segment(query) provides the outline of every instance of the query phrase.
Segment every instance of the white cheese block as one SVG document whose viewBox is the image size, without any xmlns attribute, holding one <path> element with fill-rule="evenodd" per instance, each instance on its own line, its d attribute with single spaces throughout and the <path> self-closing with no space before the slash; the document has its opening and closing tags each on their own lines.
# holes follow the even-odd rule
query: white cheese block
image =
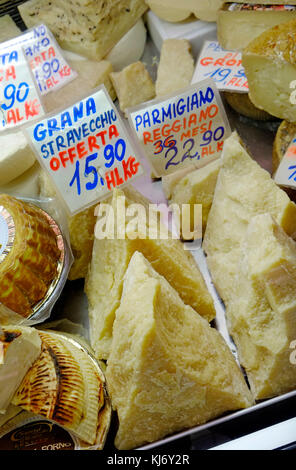
<svg viewBox="0 0 296 470">
<path fill-rule="evenodd" d="M 9 15 L 5 15 L 0 17 L 0 42 L 3 42 L 7 40 L 11 39 L 21 34 L 21 31 L 17 26 L 13 20 Z"/>
<path fill-rule="evenodd" d="M 296 34 L 296 18 L 294 20 L 281 24 L 263 33 L 252 41 L 244 51 L 242 57 L 242 61 L 249 84 L 249 95 L 251 100 L 255 106 L 266 111 L 277 118 L 284 119 L 291 122 L 296 122 L 296 105 L 292 104 L 291 95 L 292 91 L 291 84 L 295 79 L 296 75 L 296 54 L 295 50 Z"/>
<path fill-rule="evenodd" d="M 108 54 L 104 59 L 111 63 L 114 71 L 119 71 L 132 63 L 136 62 L 140 60 L 144 52 L 146 41 L 147 36 L 147 32 L 144 23 L 142 19 L 140 19 L 119 41 Z"/>
<path fill-rule="evenodd" d="M 114 409 L 118 411 L 119 427 L 115 442 L 117 449 L 130 449 L 154 441 L 179 430 L 203 423 L 228 411 L 250 406 L 253 402 L 242 373 L 229 349 L 219 332 L 189 306 L 185 305 L 177 293 L 163 277 L 157 274 L 142 254 L 136 252 L 131 259 L 125 276 L 122 299 L 116 313 L 113 331 L 114 335 L 106 372 L 107 383 Z"/>
<path fill-rule="evenodd" d="M 221 168 L 219 173 L 212 206 L 209 215 L 204 240 L 203 247 L 207 255 L 207 262 L 216 288 L 226 305 L 233 296 L 234 288 L 234 281 L 237 274 L 238 263 L 241 256 L 241 245 L 251 218 L 256 215 L 269 212 L 288 235 L 293 236 L 296 240 L 296 205 L 289 198 L 286 193 L 279 188 L 271 177 L 269 173 L 259 166 L 249 155 L 239 142 L 236 133 L 225 141 L 221 162 Z"/>
<path fill-rule="evenodd" d="M 127 108 L 135 106 L 139 104 L 150 100 L 155 97 L 155 86 L 150 75 L 143 62 L 139 61 L 129 65 L 119 72 L 112 72 L 110 75 L 111 80 L 117 95 L 119 102 L 120 108 L 125 114 L 127 109 Z"/>
<path fill-rule="evenodd" d="M 34 165 L 35 161 L 36 161 L 35 156 L 23 132 L 19 131 L 20 132 L 0 135 L 0 186 L 5 185 L 21 175 L 27 170 Z"/>
<path fill-rule="evenodd" d="M 296 6 L 294 10 L 281 10 L 271 9 L 263 11 L 259 10 L 248 10 L 236 11 L 238 10 L 230 11 L 229 8 L 228 3 L 218 12 L 217 25 L 217 34 L 220 45 L 227 50 L 242 50 L 254 39 L 267 30 L 278 24 L 286 22 L 296 16 Z"/>
<path fill-rule="evenodd" d="M 37 160 L 32 167 L 21 175 L 13 180 L 9 183 L 4 185 L 0 185 L 0 192 L 3 193 L 18 197 L 38 198 L 39 194 L 39 175 L 41 171 L 41 168 Z"/>
<path fill-rule="evenodd" d="M 0 333 L 0 413 L 5 413 L 16 391 L 28 370 L 39 356 L 41 352 L 41 341 L 37 330 L 27 327 L 4 326 Z"/>
<path fill-rule="evenodd" d="M 246 371 L 253 395 L 257 400 L 283 394 L 295 389 L 296 385 L 296 367 L 290 361 L 291 350 L 289 345 L 296 339 L 296 244 L 273 219 L 270 214 L 262 214 L 251 219 L 242 248 L 238 274 L 235 284 L 235 294 L 230 302 L 227 312 L 227 316 L 231 334 L 237 346 L 240 361 Z"/>
<path fill-rule="evenodd" d="M 156 90 L 156 96 L 159 97 L 175 92 L 190 85 L 194 71 L 194 61 L 191 52 L 191 46 L 189 41 L 185 39 L 168 39 L 163 42 L 161 51 L 159 64 L 157 72 L 157 77 L 155 86 Z"/>
</svg>

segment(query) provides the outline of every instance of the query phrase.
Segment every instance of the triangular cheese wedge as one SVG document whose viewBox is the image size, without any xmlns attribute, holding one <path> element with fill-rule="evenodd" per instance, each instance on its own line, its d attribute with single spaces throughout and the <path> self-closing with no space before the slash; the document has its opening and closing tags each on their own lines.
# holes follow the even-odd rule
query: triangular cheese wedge
<svg viewBox="0 0 296 470">
<path fill-rule="evenodd" d="M 249 225 L 245 241 L 242 247 L 242 256 L 240 262 L 240 267 L 235 285 L 235 294 L 227 310 L 227 316 L 230 327 L 230 331 L 238 348 L 239 358 L 247 373 L 250 385 L 256 399 L 262 399 L 288 392 L 296 388 L 296 368 L 290 360 L 291 351 L 290 346 L 296 337 L 296 242 L 286 235 L 282 228 L 278 226 L 269 214 L 263 214 L 253 218 Z"/>
<path fill-rule="evenodd" d="M 85 289 L 88 298 L 91 341 L 92 346 L 98 359 L 108 359 L 112 337 L 112 330 L 115 312 L 119 305 L 122 291 L 123 278 L 134 251 L 140 251 L 150 261 L 155 270 L 166 278 L 178 292 L 185 303 L 191 306 L 210 322 L 215 316 L 215 310 L 212 297 L 207 289 L 205 282 L 192 255 L 187 251 L 179 240 L 173 239 L 160 239 L 160 233 L 155 229 L 153 233 L 155 238 L 148 238 L 148 229 L 145 235 L 140 228 L 128 223 L 126 227 L 126 239 L 116 239 L 116 227 L 113 239 L 99 239 L 95 238 L 89 274 L 86 280 Z M 119 191 L 114 191 L 112 206 L 114 210 L 116 224 L 116 208 L 120 197 L 127 195 L 125 200 L 127 207 L 137 202 L 142 204 L 144 213 L 142 220 L 144 220 L 143 224 L 146 229 L 146 217 L 149 205 L 149 200 L 137 199 L 136 194 Z M 106 224 L 114 221 L 109 213 Z M 141 238 L 134 239 L 138 232 Z"/>
<path fill-rule="evenodd" d="M 185 305 L 177 293 L 162 276 L 156 273 L 141 253 L 136 252 L 132 258 L 125 276 L 123 294 L 120 306 L 116 312 L 111 353 L 107 365 L 106 376 L 113 406 L 117 411 L 119 419 L 119 428 L 115 443 L 117 449 L 130 449 L 161 438 L 176 431 L 203 423 L 228 411 L 246 407 L 252 403 L 251 396 L 243 376 L 231 352 L 218 331 L 213 328 L 189 306 Z"/>
<path fill-rule="evenodd" d="M 292 122 L 296 122 L 296 106 L 290 100 L 292 91 L 291 84 L 295 80 L 296 72 L 296 54 L 295 50 L 296 34 L 296 21 L 294 18 L 292 21 L 281 23 L 264 32 L 253 40 L 243 51 L 242 61 L 248 81 L 250 99 L 257 108 L 262 109 L 274 116 Z"/>
<path fill-rule="evenodd" d="M 9 326 L 0 327 L 0 414 L 5 413 L 12 399 L 14 394 L 22 381 L 26 373 L 39 356 L 41 352 L 41 341 L 37 332 L 34 328 Z"/>
<path fill-rule="evenodd" d="M 264 213 L 269 212 L 288 235 L 296 237 L 296 205 L 289 198 L 285 192 L 281 190 L 271 178 L 269 173 L 259 166 L 249 155 L 239 142 L 236 133 L 225 141 L 221 165 L 212 206 L 209 214 L 203 247 L 207 255 L 208 264 L 215 285 L 224 302 L 228 302 L 233 294 L 233 287 L 241 252 L 241 244 L 244 238 L 249 222 L 253 216 Z"/>
</svg>

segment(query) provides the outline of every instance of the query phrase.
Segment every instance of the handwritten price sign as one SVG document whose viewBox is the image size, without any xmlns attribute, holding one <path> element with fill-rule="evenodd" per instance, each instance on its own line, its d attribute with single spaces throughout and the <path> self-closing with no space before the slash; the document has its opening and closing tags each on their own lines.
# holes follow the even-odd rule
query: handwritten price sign
<svg viewBox="0 0 296 470">
<path fill-rule="evenodd" d="M 177 95 L 171 95 L 162 100 L 157 99 L 149 102 L 145 107 L 139 106 L 129 110 L 129 120 L 132 128 L 143 150 L 151 165 L 156 176 L 160 177 L 174 172 L 186 166 L 194 164 L 196 168 L 202 167 L 211 161 L 220 157 L 225 139 L 230 135 L 231 131 L 221 99 L 215 85 L 212 80 L 206 80 L 182 91 Z"/>
<path fill-rule="evenodd" d="M 20 47 L 10 50 L 4 50 L 0 48 L 0 130 L 6 130 L 26 123 L 43 115 L 44 113 L 39 95 L 36 89 L 30 69 L 23 52 Z"/>
<path fill-rule="evenodd" d="M 276 182 L 280 185 L 289 187 L 296 188 L 296 136 L 292 141 L 288 148 L 286 153 L 283 158 L 276 173 L 274 178 Z"/>
<path fill-rule="evenodd" d="M 134 178 L 142 173 L 142 169 L 129 140 L 123 124 L 111 100 L 102 84 L 95 93 L 70 107 L 35 124 L 25 129 L 39 160 L 49 175 L 66 204 L 70 213 L 74 214 L 108 196 L 114 188 L 121 187 L 131 182 Z"/>
<path fill-rule="evenodd" d="M 192 81 L 193 84 L 208 78 L 212 78 L 215 82 L 218 89 L 221 91 L 248 92 L 249 91 L 248 84 L 243 66 L 241 53 L 223 50 L 217 41 L 206 41 L 202 50 L 196 66 Z"/>
</svg>

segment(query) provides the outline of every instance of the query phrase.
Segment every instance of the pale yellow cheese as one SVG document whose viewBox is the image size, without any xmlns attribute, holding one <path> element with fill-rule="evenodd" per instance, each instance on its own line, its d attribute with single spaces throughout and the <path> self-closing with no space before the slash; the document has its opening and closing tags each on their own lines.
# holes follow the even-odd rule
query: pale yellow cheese
<svg viewBox="0 0 296 470">
<path fill-rule="evenodd" d="M 112 72 L 110 76 L 119 101 L 120 109 L 125 113 L 127 108 L 135 106 L 139 104 L 150 100 L 155 97 L 155 86 L 150 75 L 143 62 L 139 61 L 125 67 L 121 72 Z"/>
<path fill-rule="evenodd" d="M 296 388 L 296 367 L 290 361 L 291 350 L 290 345 L 296 337 L 296 243 L 275 223 L 270 214 L 262 214 L 251 219 L 242 248 L 238 274 L 235 284 L 234 294 L 227 310 L 227 316 L 230 327 L 230 332 L 237 346 L 240 361 L 246 371 L 253 394 L 256 399 L 263 399 L 288 392 Z"/>
<path fill-rule="evenodd" d="M 202 231 L 204 234 L 207 223 L 209 212 L 212 204 L 217 180 L 220 168 L 220 160 L 218 159 L 202 168 L 191 171 L 180 179 L 172 189 L 170 199 L 170 204 L 177 204 L 181 209 L 183 204 L 188 204 L 191 206 L 190 215 L 190 230 L 193 231 L 196 227 L 196 222 L 200 224 L 200 221 L 195 221 L 193 208 L 196 203 L 202 205 Z"/>
<path fill-rule="evenodd" d="M 278 10 L 260 11 L 258 10 L 228 11 L 228 7 L 226 3 L 225 7 L 220 9 L 218 13 L 217 24 L 217 34 L 220 45 L 227 50 L 238 50 L 242 51 L 248 44 L 265 31 L 281 23 L 285 23 L 291 19 L 296 17 L 296 9 L 293 11 L 282 11 Z M 267 4 L 265 0 L 263 4 Z M 244 2 L 248 4 L 252 2 Z M 281 4 L 283 2 L 277 2 Z"/>
<path fill-rule="evenodd" d="M 160 18 L 169 22 L 180 22 L 185 20 L 193 14 L 202 21 L 216 21 L 218 9 L 224 4 L 224 0 L 184 0 L 181 2 L 178 0 L 146 0 L 146 2 L 152 11 Z"/>
<path fill-rule="evenodd" d="M 21 30 L 19 29 L 11 17 L 7 14 L 8 15 L 1 16 L 0 19 L 0 42 L 4 42 L 5 41 L 13 38 L 21 34 Z"/>
<path fill-rule="evenodd" d="M 296 75 L 296 19 L 289 22 L 281 24 L 263 33 L 258 37 L 253 40 L 243 52 L 242 61 L 248 81 L 249 87 L 249 96 L 254 105 L 259 108 L 278 118 L 285 119 L 291 122 L 296 122 L 296 106 L 290 102 L 292 90 L 290 86 Z"/>
<path fill-rule="evenodd" d="M 132 28 L 145 12 L 148 8 L 144 0 L 112 0 L 108 1 L 102 0 L 95 0 L 84 2 L 73 0 L 64 1 L 60 0 L 30 0 L 18 6 L 21 17 L 28 28 L 35 26 L 41 23 L 46 24 L 53 33 L 60 44 L 63 48 L 77 53 L 87 57 L 93 60 L 100 60 L 105 57 L 121 38 Z"/>
<path fill-rule="evenodd" d="M 256 108 L 250 99 L 248 93 L 223 92 L 225 99 L 232 109 L 233 109 L 240 114 L 254 120 L 260 120 L 264 121 L 273 119 L 273 117 L 269 114 L 263 110 Z"/>
<path fill-rule="evenodd" d="M 104 84 L 112 100 L 115 100 L 116 94 L 110 79 L 110 75 L 113 69 L 111 63 L 105 60 L 99 62 L 87 60 L 69 60 L 69 65 L 77 72 L 78 76 L 73 80 L 61 88 L 53 92 L 46 94 L 43 98 L 46 111 L 51 112 L 60 108 L 61 108 L 61 103 L 64 108 L 71 105 L 86 95 L 90 94 L 97 87 L 102 84 Z"/>
<path fill-rule="evenodd" d="M 219 332 L 189 306 L 184 304 L 179 295 L 164 278 L 156 273 L 141 253 L 136 252 L 129 263 L 124 282 L 123 293 L 114 323 L 111 353 L 107 364 L 106 377 L 112 403 L 119 416 L 119 427 L 115 442 L 117 449 L 130 449 L 159 439 L 168 434 L 203 423 L 228 411 L 249 407 L 252 403 L 252 398 L 243 376 L 231 352 Z"/>
<path fill-rule="evenodd" d="M 155 86 L 156 88 L 156 96 L 158 97 L 175 92 L 190 85 L 194 71 L 194 61 L 191 52 L 191 46 L 189 41 L 185 39 L 168 39 L 163 42 L 161 50 L 156 82 Z"/>
<path fill-rule="evenodd" d="M 37 330 L 32 328 L 7 325 L 0 330 L 0 414 L 5 413 L 12 399 L 14 394 L 22 381 L 25 375 L 34 362 L 39 356 L 41 352 L 41 342 Z"/>
<path fill-rule="evenodd" d="M 115 228 L 114 232 L 110 230 L 110 238 L 100 239 L 95 237 L 89 273 L 86 280 L 85 289 L 88 299 L 91 343 L 98 359 L 106 359 L 109 355 L 112 337 L 112 330 L 115 312 L 119 305 L 122 291 L 123 278 L 134 251 L 140 251 L 150 261 L 155 270 L 166 278 L 178 292 L 186 304 L 190 305 L 210 322 L 215 316 L 215 310 L 212 297 L 207 289 L 205 282 L 192 255 L 187 251 L 179 240 L 173 239 L 161 239 L 160 230 L 155 230 L 155 226 L 147 221 L 149 204 L 149 200 L 143 201 L 143 196 L 139 197 L 137 192 L 133 191 L 129 195 L 125 188 L 127 209 L 134 203 L 140 203 L 143 207 L 144 215 L 139 214 L 139 218 L 143 227 L 135 227 L 132 223 L 133 217 L 126 217 L 126 235 L 124 239 L 120 239 L 117 235 L 117 207 L 120 212 L 120 198 L 125 194 L 118 190 L 113 193 L 112 206 L 114 217 Z M 113 223 L 113 217 L 112 213 L 106 216 L 106 226 Z M 151 238 L 149 230 L 154 231 Z"/>
<path fill-rule="evenodd" d="M 249 155 L 237 139 L 238 135 L 234 134 L 225 141 L 223 153 L 221 159 L 221 167 L 218 178 L 212 206 L 209 214 L 203 246 L 207 256 L 207 262 L 215 285 L 220 295 L 226 304 L 233 295 L 233 286 L 237 271 L 238 262 L 241 256 L 241 244 L 250 221 L 253 216 L 268 212 L 272 215 L 280 226 L 285 230 L 287 234 L 296 238 L 296 205 L 289 198 L 286 193 L 279 188 L 273 180 L 268 172 L 261 168 Z"/>
</svg>

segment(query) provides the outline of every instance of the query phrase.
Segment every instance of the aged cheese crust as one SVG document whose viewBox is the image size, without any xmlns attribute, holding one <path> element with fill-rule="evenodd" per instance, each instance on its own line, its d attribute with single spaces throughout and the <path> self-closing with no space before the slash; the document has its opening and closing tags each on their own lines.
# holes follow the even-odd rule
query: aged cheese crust
<svg viewBox="0 0 296 470">
<path fill-rule="evenodd" d="M 249 85 L 249 96 L 254 105 L 260 109 L 262 109 L 274 116 L 292 122 L 296 122 L 296 107 L 290 101 L 291 90 L 290 85 L 295 78 L 296 68 L 296 19 L 279 25 L 263 33 L 249 44 L 243 52 L 242 59 Z"/>
<path fill-rule="evenodd" d="M 279 188 L 267 172 L 258 165 L 248 154 L 239 142 L 235 134 L 225 141 L 223 153 L 221 160 L 221 167 L 218 178 L 213 202 L 208 219 L 203 246 L 207 256 L 208 265 L 215 285 L 226 305 L 233 295 L 233 285 L 237 272 L 237 267 L 241 254 L 241 244 L 251 218 L 256 215 L 268 212 L 272 215 L 280 226 L 285 230 L 287 234 L 296 238 L 296 205 L 289 198 L 286 193 Z"/>
<path fill-rule="evenodd" d="M 227 310 L 227 316 L 230 328 L 230 332 L 238 348 L 239 358 L 247 373 L 249 382 L 255 398 L 262 399 L 285 393 L 295 389 L 296 385 L 296 368 L 290 361 L 290 345 L 296 336 L 296 304 L 295 300 L 296 282 L 296 243 L 275 223 L 270 214 L 262 214 L 251 219 L 242 248 L 238 274 L 235 284 L 235 292 Z"/>
<path fill-rule="evenodd" d="M 189 306 L 184 304 L 177 293 L 164 278 L 156 273 L 141 253 L 136 252 L 131 259 L 125 278 L 122 299 L 116 314 L 111 352 L 107 365 L 106 376 L 112 402 L 119 418 L 119 427 L 115 442 L 117 448 L 123 450 L 130 449 L 161 438 L 176 431 L 203 423 L 227 411 L 247 407 L 252 404 L 251 395 L 241 372 L 230 350 L 218 332 L 213 328 Z"/>
<path fill-rule="evenodd" d="M 160 56 L 155 87 L 156 87 L 156 96 L 160 97 L 167 94 L 175 92 L 190 85 L 194 71 L 194 61 L 191 52 L 191 46 L 189 41 L 185 39 L 168 39 L 163 42 Z"/>
<path fill-rule="evenodd" d="M 122 291 L 123 277 L 134 252 L 139 251 L 144 254 L 156 270 L 167 279 L 178 292 L 186 304 L 190 305 L 202 316 L 211 321 L 215 316 L 215 310 L 212 297 L 207 289 L 205 282 L 191 254 L 185 251 L 181 241 L 172 239 L 161 239 L 156 229 L 156 238 L 148 238 L 148 234 L 143 234 L 140 227 L 134 228 L 130 224 L 126 226 L 126 239 L 116 239 L 116 224 L 114 237 L 110 239 L 101 239 L 95 238 L 91 263 L 85 286 L 85 290 L 88 298 L 91 342 L 98 359 L 108 359 L 112 338 L 112 328 L 116 309 L 119 305 Z M 139 197 L 137 192 L 126 193 L 126 202 L 127 206 L 133 203 L 140 202 L 148 213 L 148 207 L 149 201 Z M 117 200 L 125 194 L 118 190 L 113 193 L 112 206 L 116 215 Z M 142 238 L 137 238 L 138 233 Z M 149 230 L 155 227 L 149 226 Z"/>
</svg>

